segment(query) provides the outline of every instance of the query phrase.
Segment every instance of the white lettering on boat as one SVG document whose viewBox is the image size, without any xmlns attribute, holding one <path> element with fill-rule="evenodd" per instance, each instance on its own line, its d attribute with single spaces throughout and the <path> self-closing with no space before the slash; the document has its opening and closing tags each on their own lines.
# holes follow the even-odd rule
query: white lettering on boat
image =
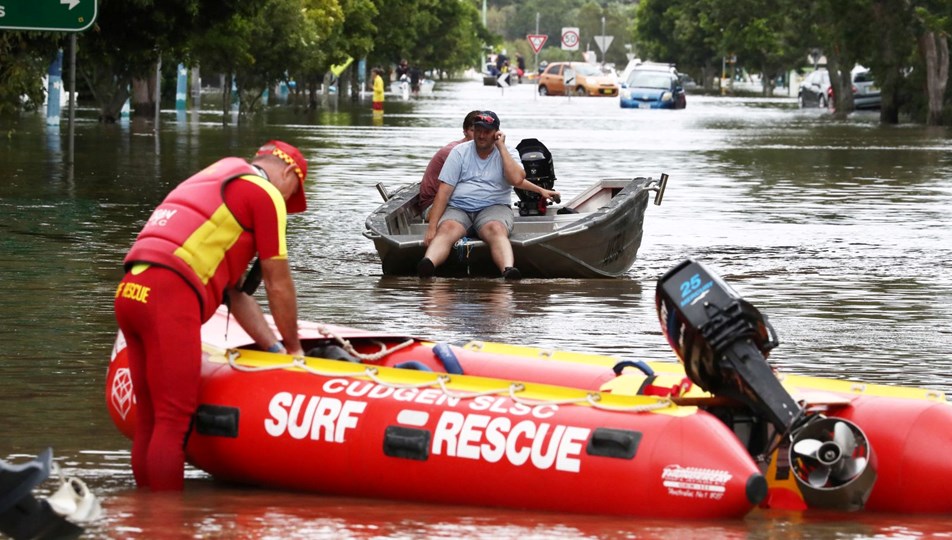
<svg viewBox="0 0 952 540">
<path fill-rule="evenodd" d="M 322 396 L 293 395 L 289 392 L 279 392 L 272 397 L 268 410 L 270 415 L 264 422 L 267 433 L 275 438 L 286 434 L 295 439 L 323 440 L 327 442 L 343 443 L 346 439 L 346 432 L 356 428 L 360 414 L 364 412 L 367 403 L 358 401 L 342 401 L 334 397 Z"/>
<path fill-rule="evenodd" d="M 485 411 L 516 416 L 525 416 L 530 415 L 536 418 L 543 419 L 552 417 L 558 411 L 558 405 L 552 404 L 541 404 L 530 407 L 524 404 L 517 402 L 513 402 L 510 398 L 498 396 L 478 396 L 472 400 L 470 408 L 475 411 Z"/>
<path fill-rule="evenodd" d="M 726 483 L 733 477 L 728 471 L 693 467 L 683 467 L 676 464 L 672 464 L 665 467 L 662 473 L 662 481 L 669 495 L 699 499 L 721 499 L 726 491 Z"/>
<path fill-rule="evenodd" d="M 449 396 L 440 390 L 433 388 L 420 389 L 416 388 L 399 388 L 391 386 L 379 385 L 371 381 L 366 381 L 347 379 L 330 379 L 324 383 L 322 390 L 329 394 L 341 394 L 351 397 L 362 397 L 374 399 L 381 399 L 390 398 L 397 401 L 436 405 L 457 406 L 460 402 L 460 398 Z"/>
<path fill-rule="evenodd" d="M 433 455 L 440 455 L 486 461 L 494 464 L 504 459 L 515 466 L 531 465 L 542 470 L 553 468 L 560 471 L 579 472 L 582 447 L 588 438 L 590 430 L 586 428 L 545 423 L 536 423 L 531 420 L 524 420 L 514 423 L 514 419 L 504 416 L 495 417 L 478 414 L 465 414 L 455 411 L 444 411 L 438 420 L 434 433 L 431 451 Z"/>
</svg>

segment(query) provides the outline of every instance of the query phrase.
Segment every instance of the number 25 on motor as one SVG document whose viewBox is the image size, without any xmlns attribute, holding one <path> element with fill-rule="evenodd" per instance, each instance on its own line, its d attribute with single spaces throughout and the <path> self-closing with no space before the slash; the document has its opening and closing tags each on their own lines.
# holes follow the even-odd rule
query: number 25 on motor
<svg viewBox="0 0 952 540">
<path fill-rule="evenodd" d="M 699 274 L 694 274 L 689 280 L 685 281 L 680 284 L 680 289 L 682 298 L 687 297 L 691 293 L 701 287 L 701 280 Z"/>
</svg>

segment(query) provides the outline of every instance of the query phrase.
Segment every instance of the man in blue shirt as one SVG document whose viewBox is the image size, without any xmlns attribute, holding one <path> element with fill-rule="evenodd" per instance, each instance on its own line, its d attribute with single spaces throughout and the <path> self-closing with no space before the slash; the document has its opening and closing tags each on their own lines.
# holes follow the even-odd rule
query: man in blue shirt
<svg viewBox="0 0 952 540">
<path fill-rule="evenodd" d="M 544 189 L 526 180 L 523 168 L 512 156 L 505 145 L 505 134 L 499 130 L 500 124 L 498 116 L 493 111 L 482 111 L 474 120 L 474 140 L 458 144 L 449 154 L 439 176 L 440 184 L 429 215 L 429 223 L 423 242 L 427 248 L 424 258 L 418 263 L 417 270 L 421 278 L 432 277 L 436 267 L 446 261 L 453 245 L 471 229 L 489 246 L 492 259 L 506 280 L 517 280 L 521 278 L 519 270 L 514 267 L 514 258 L 509 238 L 513 225 L 513 213 L 510 206 L 512 187 L 539 193 L 545 200 L 560 197 L 558 192 Z"/>
</svg>

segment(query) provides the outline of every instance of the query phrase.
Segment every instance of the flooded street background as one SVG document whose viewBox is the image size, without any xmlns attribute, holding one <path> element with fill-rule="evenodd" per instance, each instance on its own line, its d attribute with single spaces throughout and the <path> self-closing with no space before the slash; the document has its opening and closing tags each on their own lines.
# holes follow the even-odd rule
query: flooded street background
<svg viewBox="0 0 952 540">
<path fill-rule="evenodd" d="M 66 123 L 51 129 L 34 116 L 0 126 L 13 133 L 0 142 L 5 177 L 0 183 L 0 338 L 0 458 L 19 462 L 49 446 L 68 473 L 82 477 L 103 499 L 105 516 L 89 528 L 89 538 L 203 537 L 208 538 L 632 537 L 641 538 L 792 538 L 835 535 L 839 538 L 917 538 L 952 531 L 951 517 L 754 513 L 739 521 L 680 523 L 347 499 L 224 486 L 191 469 L 185 496 L 155 496 L 135 491 L 129 464 L 129 444 L 113 426 L 106 413 L 103 383 L 115 329 L 111 297 L 121 274 L 121 260 L 150 211 L 175 184 L 224 155 L 250 156 L 265 139 L 279 138 L 297 145 L 309 160 L 308 213 L 289 218 L 289 248 L 303 319 L 418 335 L 453 342 L 477 339 L 614 355 L 621 358 L 677 361 L 661 334 L 654 305 L 656 278 L 688 256 L 706 263 L 770 318 L 782 342 L 770 360 L 788 372 L 952 390 L 952 135 L 947 129 L 908 125 L 881 127 L 875 112 L 836 122 L 819 110 L 798 110 L 794 99 L 751 99 L 690 96 L 684 111 L 621 110 L 616 99 L 536 97 L 528 84 L 503 91 L 474 82 L 437 83 L 435 95 L 403 102 L 388 96 L 384 120 L 376 126 L 368 103 L 332 102 L 313 112 L 276 111 L 243 124 L 224 126 L 213 110 L 178 121 L 174 113 L 165 113 L 158 140 L 149 124 L 97 125 L 94 111 L 79 111 L 74 179 L 65 175 Z M 366 216 L 382 202 L 374 184 L 399 185 L 416 181 L 437 148 L 461 136 L 461 119 L 472 108 L 497 111 L 511 149 L 523 138 L 537 138 L 552 150 L 559 192 L 569 199 L 599 177 L 671 175 L 662 206 L 648 206 L 642 248 L 627 278 L 612 280 L 462 280 L 383 277 L 373 244 L 361 235 Z"/>
</svg>

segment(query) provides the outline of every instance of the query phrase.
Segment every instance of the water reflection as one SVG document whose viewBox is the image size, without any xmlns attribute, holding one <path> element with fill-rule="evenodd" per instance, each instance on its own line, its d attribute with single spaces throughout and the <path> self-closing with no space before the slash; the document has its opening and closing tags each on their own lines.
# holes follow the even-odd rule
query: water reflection
<svg viewBox="0 0 952 540">
<path fill-rule="evenodd" d="M 452 329 L 477 335 L 487 330 L 493 333 L 498 333 L 511 323 L 513 315 L 513 285 L 499 280 L 463 280 L 431 279 L 421 283 L 420 288 L 423 292 L 422 310 L 429 316 L 439 320 L 446 325 L 446 330 Z"/>
</svg>

